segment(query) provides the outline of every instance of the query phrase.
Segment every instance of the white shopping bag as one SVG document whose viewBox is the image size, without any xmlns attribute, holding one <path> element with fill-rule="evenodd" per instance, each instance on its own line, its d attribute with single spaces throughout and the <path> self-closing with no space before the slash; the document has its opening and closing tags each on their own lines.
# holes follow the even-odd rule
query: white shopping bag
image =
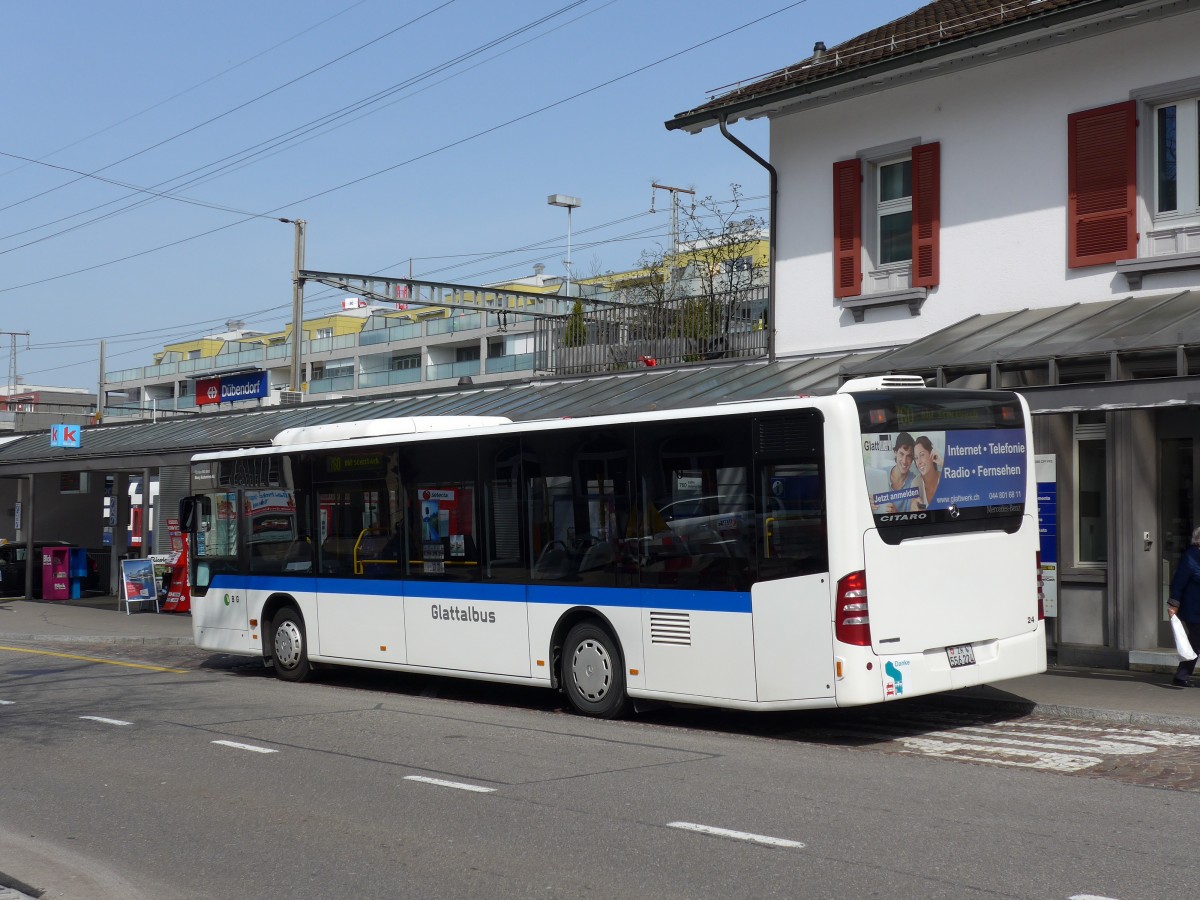
<svg viewBox="0 0 1200 900">
<path fill-rule="evenodd" d="M 1177 616 L 1171 616 L 1171 625 L 1178 654 L 1182 661 L 1190 661 L 1197 658 L 1197 653 L 1192 647 L 1185 628 L 1183 624 Z"/>
</svg>

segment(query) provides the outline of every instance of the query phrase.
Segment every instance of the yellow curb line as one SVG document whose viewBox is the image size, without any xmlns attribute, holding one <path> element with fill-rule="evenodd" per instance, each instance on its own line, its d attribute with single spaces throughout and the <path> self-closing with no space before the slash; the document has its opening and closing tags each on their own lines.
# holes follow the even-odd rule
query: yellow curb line
<svg viewBox="0 0 1200 900">
<path fill-rule="evenodd" d="M 189 670 L 109 660 L 86 656 L 47 651 L 13 647 L 0 645 L 0 651 L 6 651 L 39 655 L 105 664 L 152 671 L 180 674 L 188 674 Z"/>
</svg>

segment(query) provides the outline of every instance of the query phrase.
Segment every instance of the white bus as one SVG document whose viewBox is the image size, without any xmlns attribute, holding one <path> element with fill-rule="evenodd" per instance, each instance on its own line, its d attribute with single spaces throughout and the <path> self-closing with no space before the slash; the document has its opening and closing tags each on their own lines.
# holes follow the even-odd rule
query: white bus
<svg viewBox="0 0 1200 900">
<path fill-rule="evenodd" d="M 1030 419 L 1024 400 L 1014 393 L 925 389 L 916 378 L 851 381 L 834 396 L 756 401 L 705 408 L 517 423 L 490 417 L 398 418 L 287 429 L 267 448 L 197 454 L 180 518 L 190 536 L 193 630 L 199 648 L 264 657 L 281 679 L 299 681 L 326 663 L 544 686 L 561 690 L 578 713 L 604 717 L 619 716 L 632 698 L 760 710 L 850 706 L 915 696 L 1045 671 L 1046 656 Z"/>
</svg>

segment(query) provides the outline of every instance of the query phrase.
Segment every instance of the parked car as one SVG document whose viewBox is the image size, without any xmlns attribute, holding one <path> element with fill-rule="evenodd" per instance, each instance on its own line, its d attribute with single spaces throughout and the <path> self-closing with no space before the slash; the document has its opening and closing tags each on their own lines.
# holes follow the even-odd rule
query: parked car
<svg viewBox="0 0 1200 900">
<path fill-rule="evenodd" d="M 22 543 L 5 543 L 0 546 L 0 594 L 10 596 L 24 594 L 26 571 L 26 546 Z M 34 542 L 32 550 L 34 563 L 33 580 L 33 596 L 39 599 L 42 595 L 42 575 L 43 549 L 49 547 L 66 547 L 74 545 L 61 541 Z M 89 552 L 87 556 L 88 571 L 82 585 L 84 590 L 96 590 L 99 585 L 99 567 L 96 558 Z"/>
</svg>

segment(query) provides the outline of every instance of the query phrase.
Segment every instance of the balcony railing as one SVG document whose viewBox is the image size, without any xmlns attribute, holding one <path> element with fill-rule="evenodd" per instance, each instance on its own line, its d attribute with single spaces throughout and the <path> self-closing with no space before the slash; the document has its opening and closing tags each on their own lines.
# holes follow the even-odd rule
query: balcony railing
<svg viewBox="0 0 1200 900">
<path fill-rule="evenodd" d="M 359 346 L 370 346 L 383 343 L 389 343 L 422 337 L 422 327 L 420 323 L 409 323 L 368 331 L 359 332 Z"/>
<path fill-rule="evenodd" d="M 393 370 L 377 372 L 361 372 L 358 381 L 360 389 L 371 388 L 419 382 L 421 378 L 421 368 L 411 368 L 409 369 Z"/>
<path fill-rule="evenodd" d="M 533 370 L 534 353 L 524 353 L 490 358 L 486 359 L 485 370 L 487 374 L 492 374 L 521 371 L 529 371 Z"/>
<path fill-rule="evenodd" d="M 313 394 L 355 390 L 355 375 L 336 376 L 328 378 L 313 379 L 308 384 L 308 393 Z"/>
<path fill-rule="evenodd" d="M 569 315 L 556 319 L 542 319 L 535 323 L 534 368 L 560 375 L 618 371 L 646 365 L 670 365 L 719 360 L 757 358 L 767 355 L 767 288 L 763 286 L 729 295 L 687 298 L 655 304 L 599 306 L 585 310 L 582 320 Z"/>
<path fill-rule="evenodd" d="M 471 313 L 442 319 L 432 320 L 426 323 L 427 334 L 431 336 L 439 334 L 459 332 L 478 329 L 481 325 L 481 316 L 477 313 Z"/>
<path fill-rule="evenodd" d="M 426 367 L 426 379 L 430 381 L 457 378 L 464 376 L 474 376 L 480 374 L 480 360 L 470 360 L 466 361 L 431 365 Z"/>
</svg>

